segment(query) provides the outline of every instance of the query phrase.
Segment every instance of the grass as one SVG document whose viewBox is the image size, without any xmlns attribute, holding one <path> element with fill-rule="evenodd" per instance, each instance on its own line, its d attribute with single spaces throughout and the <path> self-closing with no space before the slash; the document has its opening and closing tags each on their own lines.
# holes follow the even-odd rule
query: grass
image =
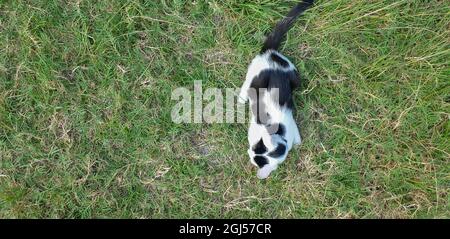
<svg viewBox="0 0 450 239">
<path fill-rule="evenodd" d="M 290 32 L 281 51 L 292 59 L 306 78 L 296 95 L 297 117 L 304 143 L 292 151 L 287 161 L 267 181 L 259 181 L 246 153 L 247 124 L 174 124 L 169 115 L 176 102 L 171 100 L 171 91 L 179 87 L 193 88 L 193 80 L 201 80 L 204 87 L 239 87 L 243 81 L 247 65 L 260 48 L 264 36 L 297 1 L 265 0 L 195 0 L 124 1 L 42 0 L 25 1 L 0 0 L 0 218 L 377 218 L 450 218 L 450 122 L 450 29 L 450 7 L 446 1 L 374 1 L 352 0 L 320 1 L 306 13 Z"/>
</svg>

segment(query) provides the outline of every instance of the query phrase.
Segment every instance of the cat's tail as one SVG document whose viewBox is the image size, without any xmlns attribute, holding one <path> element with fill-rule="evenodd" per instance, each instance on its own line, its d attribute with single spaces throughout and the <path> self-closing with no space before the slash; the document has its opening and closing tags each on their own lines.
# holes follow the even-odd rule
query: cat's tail
<svg viewBox="0 0 450 239">
<path fill-rule="evenodd" d="M 278 23 L 272 32 L 268 35 L 266 40 L 261 51 L 262 54 L 268 50 L 278 50 L 284 38 L 284 37 L 295 21 L 306 9 L 313 5 L 314 0 L 304 0 L 296 5 L 288 14 L 283 20 Z"/>
</svg>

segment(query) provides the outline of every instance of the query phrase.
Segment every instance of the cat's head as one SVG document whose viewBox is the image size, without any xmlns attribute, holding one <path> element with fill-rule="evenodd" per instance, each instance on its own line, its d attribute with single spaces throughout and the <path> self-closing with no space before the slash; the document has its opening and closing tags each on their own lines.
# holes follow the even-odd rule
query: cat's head
<svg viewBox="0 0 450 239">
<path fill-rule="evenodd" d="M 249 148 L 248 151 L 251 163 L 257 167 L 258 167 L 257 177 L 260 179 L 264 179 L 268 177 L 273 171 L 277 169 L 278 165 L 285 159 L 287 155 L 287 151 L 286 142 L 281 139 L 278 135 L 267 135 L 269 140 L 263 140 L 263 137 L 254 145 Z"/>
</svg>

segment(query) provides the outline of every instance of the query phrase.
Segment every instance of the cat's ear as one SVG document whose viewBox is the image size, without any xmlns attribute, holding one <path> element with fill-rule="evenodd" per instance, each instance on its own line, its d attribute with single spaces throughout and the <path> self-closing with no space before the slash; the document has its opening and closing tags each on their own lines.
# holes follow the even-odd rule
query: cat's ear
<svg viewBox="0 0 450 239">
<path fill-rule="evenodd" d="M 293 90 L 299 87 L 300 85 L 300 75 L 298 71 L 296 70 L 295 69 L 291 75 L 290 73 L 290 77 L 289 77 L 291 89 Z"/>
</svg>

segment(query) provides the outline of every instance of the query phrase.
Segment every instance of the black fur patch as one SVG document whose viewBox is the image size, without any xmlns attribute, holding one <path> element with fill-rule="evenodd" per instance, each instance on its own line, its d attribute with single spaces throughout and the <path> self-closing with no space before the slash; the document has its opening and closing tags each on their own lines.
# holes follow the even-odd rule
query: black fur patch
<svg viewBox="0 0 450 239">
<path fill-rule="evenodd" d="M 260 139 L 257 144 L 255 144 L 252 148 L 252 149 L 255 153 L 256 154 L 263 154 L 267 152 L 267 148 L 264 144 L 262 139 Z"/>
<path fill-rule="evenodd" d="M 277 134 L 281 136 L 284 136 L 285 134 L 285 126 L 283 124 L 279 124 L 278 127 L 278 129 L 276 133 Z"/>
<path fill-rule="evenodd" d="M 273 53 L 272 52 L 271 57 L 272 61 L 276 62 L 276 63 L 285 68 L 289 67 L 289 63 L 278 55 L 279 54 Z"/>
<path fill-rule="evenodd" d="M 287 71 L 289 72 L 278 70 L 270 70 L 270 78 L 268 86 L 269 91 L 273 89 L 278 89 L 278 99 L 274 98 L 272 100 L 278 101 L 279 105 L 283 106 L 284 105 L 292 109 L 293 107 L 293 99 L 292 92 L 294 88 L 293 85 L 294 82 L 298 81 L 295 71 Z M 274 97 L 274 95 L 271 96 Z"/>
<path fill-rule="evenodd" d="M 266 130 L 267 129 L 269 134 L 271 135 L 276 134 L 281 136 L 281 137 L 285 136 L 285 126 L 283 124 L 279 124 L 278 123 L 274 124 L 271 124 L 266 126 Z"/>
<path fill-rule="evenodd" d="M 252 103 L 251 107 L 252 113 L 256 118 L 257 124 L 267 124 L 270 119 L 270 114 L 269 116 L 265 109 L 266 107 L 262 100 L 265 94 L 270 92 L 272 95 L 272 99 L 277 102 L 281 106 L 285 106 L 293 110 L 294 106 L 292 92 L 300 83 L 297 71 L 284 71 L 280 70 L 268 69 L 260 72 L 260 74 L 253 79 L 248 93 Z M 276 99 L 273 89 L 277 89 L 279 94 Z M 265 89 L 268 91 L 262 91 L 261 93 L 260 89 Z"/>
<path fill-rule="evenodd" d="M 256 114 L 260 109 L 261 111 L 259 117 L 264 116 L 264 108 L 265 108 L 263 104 L 258 108 L 256 103 L 259 103 L 259 99 L 262 99 L 263 95 L 264 94 L 260 94 L 259 89 L 267 89 L 269 92 L 273 89 L 278 89 L 278 99 L 273 99 L 283 106 L 284 105 L 292 109 L 293 107 L 293 101 L 292 92 L 300 83 L 298 76 L 298 72 L 294 71 L 285 71 L 279 70 L 270 69 L 261 71 L 259 75 L 253 79 L 252 83 L 250 88 L 256 90 L 256 96 L 249 93 L 249 97 L 252 99 L 253 105 L 253 114 Z"/>
<path fill-rule="evenodd" d="M 281 157 L 281 156 L 285 154 L 286 150 L 286 146 L 283 144 L 278 144 L 278 145 L 275 150 L 269 153 L 268 156 L 275 158 Z"/>
<path fill-rule="evenodd" d="M 255 162 L 258 166 L 259 167 L 261 168 L 265 166 L 264 165 L 268 164 L 268 161 L 266 157 L 262 156 L 255 156 L 254 159 Z"/>
</svg>

